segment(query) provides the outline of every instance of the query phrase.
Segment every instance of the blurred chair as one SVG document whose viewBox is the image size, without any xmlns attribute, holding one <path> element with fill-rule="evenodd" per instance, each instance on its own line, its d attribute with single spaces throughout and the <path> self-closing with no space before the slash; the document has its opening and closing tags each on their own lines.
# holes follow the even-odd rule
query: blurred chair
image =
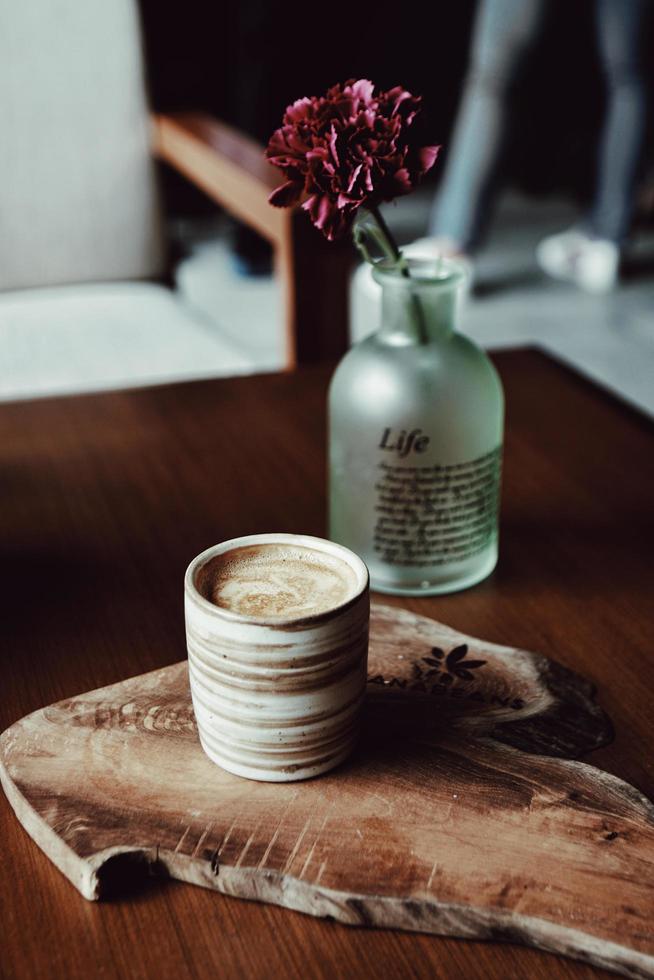
<svg viewBox="0 0 654 980">
<path fill-rule="evenodd" d="M 269 239 L 274 247 L 284 309 L 286 367 L 339 354 L 346 344 L 348 254 L 326 243 L 301 213 L 273 209 L 266 200 L 279 178 L 256 143 L 210 117 L 197 114 L 149 117 L 136 0 L 29 0 L 0 6 L 0 92 L 2 144 L 0 155 L 0 398 L 115 387 L 190 377 L 256 372 L 256 355 L 182 303 L 166 283 L 170 274 L 153 154 L 185 174 L 216 202 Z"/>
</svg>

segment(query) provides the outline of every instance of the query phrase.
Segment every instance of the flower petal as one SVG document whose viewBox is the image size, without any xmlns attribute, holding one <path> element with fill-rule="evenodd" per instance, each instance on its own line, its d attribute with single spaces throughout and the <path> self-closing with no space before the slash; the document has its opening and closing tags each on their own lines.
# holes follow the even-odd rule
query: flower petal
<svg viewBox="0 0 654 980">
<path fill-rule="evenodd" d="M 413 189 L 413 185 L 409 171 L 406 167 L 402 167 L 394 173 L 394 180 L 397 187 L 397 193 L 408 193 Z"/>
<path fill-rule="evenodd" d="M 434 164 L 440 151 L 441 147 L 437 145 L 422 147 L 418 152 L 419 164 L 423 173 L 429 171 Z"/>
<path fill-rule="evenodd" d="M 306 119 L 310 115 L 314 105 L 314 100 L 305 96 L 287 107 L 285 115 L 284 122 L 293 123 Z"/>
<path fill-rule="evenodd" d="M 468 651 L 467 643 L 453 648 L 447 656 L 446 660 L 448 667 L 456 664 L 460 661 L 464 659 Z"/>
<path fill-rule="evenodd" d="M 352 84 L 352 94 L 354 98 L 359 99 L 367 103 L 373 99 L 374 85 L 370 80 L 364 79 L 360 79 Z"/>
<path fill-rule="evenodd" d="M 288 181 L 274 190 L 268 198 L 270 204 L 276 207 L 287 207 L 296 203 L 300 198 L 302 191 L 302 185 L 294 181 Z"/>
</svg>

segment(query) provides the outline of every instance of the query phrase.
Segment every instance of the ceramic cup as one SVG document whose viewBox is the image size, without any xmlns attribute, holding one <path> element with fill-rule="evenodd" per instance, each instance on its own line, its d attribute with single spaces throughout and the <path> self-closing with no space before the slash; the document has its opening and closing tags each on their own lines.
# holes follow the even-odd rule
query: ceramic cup
<svg viewBox="0 0 654 980">
<path fill-rule="evenodd" d="M 340 763 L 352 750 L 358 733 L 360 710 L 366 685 L 369 614 L 369 573 L 363 561 L 347 548 L 320 538 L 279 533 L 247 536 L 226 541 L 203 552 L 190 563 L 185 575 L 185 608 L 190 684 L 200 741 L 210 759 L 233 774 L 257 780 L 281 782 L 305 779 L 326 772 Z M 317 560 L 346 562 L 351 587 L 340 604 L 295 618 L 249 615 L 216 605 L 207 596 L 207 581 L 216 558 L 240 549 L 259 548 L 268 545 L 295 547 L 315 552 Z"/>
</svg>

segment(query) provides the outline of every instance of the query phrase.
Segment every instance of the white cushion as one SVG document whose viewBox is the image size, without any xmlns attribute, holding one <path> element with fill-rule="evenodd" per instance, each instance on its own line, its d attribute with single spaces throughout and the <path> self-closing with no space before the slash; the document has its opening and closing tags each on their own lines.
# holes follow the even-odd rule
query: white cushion
<svg viewBox="0 0 654 980">
<path fill-rule="evenodd" d="M 236 343 L 253 358 L 260 370 L 275 371 L 282 370 L 286 364 L 285 334 L 283 318 L 282 297 L 278 278 L 271 276 L 245 277 L 234 271 L 234 264 L 227 242 L 219 238 L 194 244 L 190 254 L 177 265 L 175 272 L 175 285 L 180 298 L 196 312 L 213 322 L 219 322 L 223 337 Z"/>
<path fill-rule="evenodd" d="M 4 400 L 135 386 L 196 378 L 253 373 L 258 367 L 255 355 L 245 350 L 236 341 L 227 339 L 216 325 L 200 315 L 195 315 L 178 301 L 173 293 L 162 286 L 140 283 L 89 285 L 10 292 L 0 295 L 0 400 Z"/>
<path fill-rule="evenodd" d="M 149 150 L 149 127 L 136 0 L 9 0 L 0 4 L 0 290 L 74 282 L 156 277 L 162 270 L 162 240 L 155 176 Z"/>
</svg>

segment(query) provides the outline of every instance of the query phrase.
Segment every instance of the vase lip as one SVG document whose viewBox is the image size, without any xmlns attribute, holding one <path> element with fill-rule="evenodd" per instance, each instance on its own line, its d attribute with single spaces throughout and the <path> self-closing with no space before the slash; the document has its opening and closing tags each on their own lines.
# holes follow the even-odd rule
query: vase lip
<svg viewBox="0 0 654 980">
<path fill-rule="evenodd" d="M 467 279 L 469 274 L 467 264 L 454 258 L 441 256 L 425 257 L 415 257 L 405 256 L 410 272 L 410 277 L 404 276 L 396 263 L 389 259 L 383 259 L 373 264 L 372 275 L 375 281 L 383 286 L 415 287 L 433 289 L 450 289 L 458 287 Z"/>
</svg>

